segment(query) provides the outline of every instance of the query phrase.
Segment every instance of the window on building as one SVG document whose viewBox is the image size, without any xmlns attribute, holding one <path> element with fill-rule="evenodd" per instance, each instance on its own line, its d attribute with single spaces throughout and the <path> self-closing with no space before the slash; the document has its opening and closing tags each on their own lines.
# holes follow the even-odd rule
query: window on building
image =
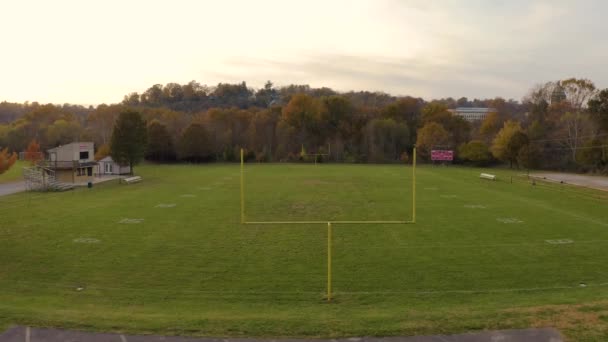
<svg viewBox="0 0 608 342">
<path fill-rule="evenodd" d="M 92 172 L 93 168 L 92 167 L 88 167 L 87 170 L 87 176 L 92 176 Z"/>
<path fill-rule="evenodd" d="M 89 159 L 89 151 L 81 151 L 80 154 L 80 158 L 78 159 L 82 160 L 86 160 Z"/>
<path fill-rule="evenodd" d="M 106 163 L 104 164 L 105 166 L 105 173 L 110 174 L 113 172 L 113 165 L 110 163 Z"/>
</svg>

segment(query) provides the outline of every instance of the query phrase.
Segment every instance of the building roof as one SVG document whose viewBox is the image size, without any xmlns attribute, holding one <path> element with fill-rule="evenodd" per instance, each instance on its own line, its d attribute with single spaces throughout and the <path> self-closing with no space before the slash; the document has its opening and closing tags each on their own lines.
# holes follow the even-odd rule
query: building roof
<svg viewBox="0 0 608 342">
<path fill-rule="evenodd" d="M 107 156 L 99 160 L 99 162 L 113 162 L 113 160 L 111 156 Z"/>
<path fill-rule="evenodd" d="M 68 144 L 62 145 L 60 145 L 50 149 L 47 149 L 47 152 L 49 152 L 57 150 L 61 148 L 63 148 L 71 145 L 78 144 L 93 144 L 93 142 L 73 142 Z"/>
</svg>

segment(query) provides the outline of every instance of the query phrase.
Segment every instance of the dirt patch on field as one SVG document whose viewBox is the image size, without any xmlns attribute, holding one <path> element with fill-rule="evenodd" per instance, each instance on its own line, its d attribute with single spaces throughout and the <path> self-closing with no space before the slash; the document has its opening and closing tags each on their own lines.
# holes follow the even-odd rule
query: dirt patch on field
<svg viewBox="0 0 608 342">
<path fill-rule="evenodd" d="M 538 173 L 530 174 L 530 177 L 554 182 L 580 186 L 590 188 L 606 191 L 608 191 L 608 177 L 597 176 L 593 176 L 577 174 L 550 172 L 552 173 Z"/>
<path fill-rule="evenodd" d="M 586 336 L 603 335 L 608 328 L 608 302 L 604 301 L 586 304 L 539 306 L 540 307 L 522 308 L 504 310 L 506 313 L 515 314 L 520 317 L 526 317 L 529 321 L 531 327 L 553 327 L 561 331 L 567 332 L 567 335 L 576 336 L 584 335 Z"/>
</svg>

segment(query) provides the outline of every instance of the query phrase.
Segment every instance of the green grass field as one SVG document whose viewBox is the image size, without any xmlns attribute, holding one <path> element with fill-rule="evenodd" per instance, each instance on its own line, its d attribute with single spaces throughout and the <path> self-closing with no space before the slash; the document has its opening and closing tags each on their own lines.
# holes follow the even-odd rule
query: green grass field
<svg viewBox="0 0 608 342">
<path fill-rule="evenodd" d="M 23 161 L 17 160 L 13 166 L 7 171 L 4 173 L 0 175 L 0 184 L 21 181 L 23 178 L 23 173 L 22 169 L 28 165 L 28 163 Z"/>
<path fill-rule="evenodd" d="M 477 179 L 481 169 L 424 166 L 418 168 L 417 225 L 333 225 L 334 303 L 326 304 L 326 225 L 240 225 L 239 220 L 239 165 L 169 166 L 143 166 L 135 169 L 145 180 L 133 185 L 108 184 L 64 193 L 25 193 L 0 198 L 0 325 L 23 324 L 118 332 L 223 336 L 311 336 L 320 337 L 454 333 L 474 330 L 555 326 L 575 341 L 595 341 L 608 339 L 608 201 L 603 193 L 544 184 L 531 186 L 509 170 L 498 171 L 501 180 L 494 182 Z M 246 203 L 248 220 L 406 220 L 411 216 L 411 168 L 394 165 L 341 165 L 257 164 L 246 166 Z"/>
</svg>

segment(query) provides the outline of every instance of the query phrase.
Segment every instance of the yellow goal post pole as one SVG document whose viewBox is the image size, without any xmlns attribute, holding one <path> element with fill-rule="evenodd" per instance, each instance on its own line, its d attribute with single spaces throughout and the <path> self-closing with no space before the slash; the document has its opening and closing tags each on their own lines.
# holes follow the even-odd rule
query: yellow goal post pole
<svg viewBox="0 0 608 342">
<path fill-rule="evenodd" d="M 416 148 L 414 145 L 413 152 L 413 156 L 412 175 L 412 223 L 416 223 Z"/>
<path fill-rule="evenodd" d="M 240 163 L 241 161 L 240 170 L 240 212 L 241 210 L 240 216 L 241 224 L 245 224 L 245 218 L 244 197 L 244 152 L 242 148 L 241 147 L 240 154 Z"/>
<path fill-rule="evenodd" d="M 327 222 L 327 300 L 329 303 L 332 299 L 332 226 L 331 222 Z"/>
</svg>

